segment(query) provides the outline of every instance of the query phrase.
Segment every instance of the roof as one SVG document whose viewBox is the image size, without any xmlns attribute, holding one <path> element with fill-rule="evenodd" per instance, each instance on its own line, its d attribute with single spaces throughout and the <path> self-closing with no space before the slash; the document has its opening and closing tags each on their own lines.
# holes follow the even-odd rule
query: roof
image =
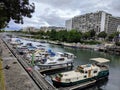
<svg viewBox="0 0 120 90">
<path fill-rule="evenodd" d="M 89 60 L 95 61 L 99 63 L 105 63 L 110 61 L 110 60 L 103 58 L 92 58 Z"/>
</svg>

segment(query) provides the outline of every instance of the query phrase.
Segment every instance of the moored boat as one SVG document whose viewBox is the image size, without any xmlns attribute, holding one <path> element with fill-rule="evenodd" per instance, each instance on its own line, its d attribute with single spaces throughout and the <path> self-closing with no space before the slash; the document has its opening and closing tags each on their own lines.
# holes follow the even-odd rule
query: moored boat
<svg viewBox="0 0 120 90">
<path fill-rule="evenodd" d="M 66 64 L 67 65 L 71 64 L 71 66 L 75 57 L 74 54 L 66 52 L 65 53 L 59 52 L 57 52 L 55 53 L 50 50 L 47 51 L 42 49 L 41 50 L 39 49 L 35 51 L 31 53 L 31 52 L 26 54 L 26 59 L 32 61 L 34 57 L 34 63 L 35 61 L 36 65 L 45 67 L 52 66 L 61 65 Z"/>
<path fill-rule="evenodd" d="M 66 52 L 65 53 L 59 52 L 57 52 L 54 56 L 52 55 L 53 56 L 49 55 L 45 58 L 47 60 L 43 60 L 45 61 L 41 63 L 40 61 L 38 64 L 40 66 L 53 66 L 67 64 L 72 64 L 75 57 L 74 54 Z M 51 54 L 52 54 L 52 53 L 51 52 Z"/>
<path fill-rule="evenodd" d="M 20 40 L 22 39 L 16 38 L 11 38 L 10 40 L 10 44 L 15 45 L 20 45 L 24 43 Z"/>
<path fill-rule="evenodd" d="M 102 79 L 100 78 L 104 78 L 108 77 L 109 73 L 109 69 L 107 65 L 103 64 L 110 61 L 109 60 L 102 58 L 92 58 L 91 60 L 95 61 L 98 63 L 90 64 L 82 65 L 78 66 L 75 70 L 70 71 L 57 74 L 53 76 L 51 77 L 53 78 L 51 78 L 54 85 L 57 86 L 64 86 L 62 87 L 66 86 L 70 86 L 78 84 L 80 84 L 94 80 L 97 80 L 95 81 Z"/>
</svg>

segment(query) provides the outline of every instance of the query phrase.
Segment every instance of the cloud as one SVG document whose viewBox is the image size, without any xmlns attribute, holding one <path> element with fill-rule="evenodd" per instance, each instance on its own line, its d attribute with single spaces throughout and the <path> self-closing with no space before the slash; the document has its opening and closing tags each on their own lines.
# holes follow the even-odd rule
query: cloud
<svg viewBox="0 0 120 90">
<path fill-rule="evenodd" d="M 46 8 L 43 8 L 44 12 L 43 10 L 43 14 L 42 12 L 39 17 L 43 20 L 46 21 L 49 25 L 56 26 L 54 25 L 59 26 L 64 26 L 64 22 L 65 20 L 70 18 L 76 15 L 79 15 L 80 13 L 80 11 L 78 10 L 73 11 L 69 9 L 70 10 L 62 10 L 58 8 L 54 8 L 50 6 Z"/>
<path fill-rule="evenodd" d="M 86 13 L 95 12 L 101 10 L 105 11 L 114 15 L 115 16 L 120 16 L 120 0 L 108 0 L 110 1 L 106 0 L 30 0 L 30 3 L 35 3 L 35 12 L 33 13 L 33 17 L 31 18 L 24 18 L 24 23 L 23 25 L 19 24 L 20 25 L 13 23 L 11 24 L 10 22 L 9 26 L 11 27 L 15 27 L 15 26 L 20 28 L 29 26 L 33 26 L 37 28 L 40 28 L 42 26 L 65 26 L 65 20 L 69 19 L 77 15 L 85 14 Z"/>
</svg>

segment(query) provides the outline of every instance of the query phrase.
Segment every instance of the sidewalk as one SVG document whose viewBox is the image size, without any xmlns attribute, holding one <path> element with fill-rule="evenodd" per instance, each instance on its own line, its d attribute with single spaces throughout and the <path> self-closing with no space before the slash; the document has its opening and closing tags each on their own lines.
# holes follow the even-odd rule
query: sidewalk
<svg viewBox="0 0 120 90">
<path fill-rule="evenodd" d="M 4 69 L 5 81 L 6 86 L 6 90 L 39 90 L 39 89 L 29 76 L 23 68 L 19 63 L 15 57 L 13 56 L 9 50 L 2 41 L 0 37 L 0 45 L 2 49 L 2 61 L 3 59 L 2 64 L 4 65 L 2 65 Z M 5 68 L 6 66 L 6 70 Z"/>
</svg>

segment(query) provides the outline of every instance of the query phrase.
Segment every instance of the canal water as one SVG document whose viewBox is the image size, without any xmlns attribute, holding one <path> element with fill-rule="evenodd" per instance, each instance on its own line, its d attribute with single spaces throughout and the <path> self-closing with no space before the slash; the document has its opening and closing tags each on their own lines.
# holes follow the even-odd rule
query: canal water
<svg viewBox="0 0 120 90">
<path fill-rule="evenodd" d="M 74 68 L 78 66 L 79 65 L 86 64 L 90 63 L 89 59 L 91 58 L 95 58 L 100 57 L 105 58 L 110 60 L 109 66 L 110 68 L 110 72 L 109 79 L 107 80 L 102 80 L 102 81 L 97 83 L 93 86 L 89 87 L 83 90 L 120 90 L 120 56 L 117 56 L 108 54 L 101 52 L 90 50 L 86 50 L 74 48 L 65 47 L 56 45 L 48 44 L 46 44 L 47 48 L 50 49 L 51 49 L 56 52 L 58 51 L 63 52 L 68 52 L 72 53 L 77 57 L 74 61 Z M 46 79 L 50 80 L 49 78 Z"/>
</svg>

